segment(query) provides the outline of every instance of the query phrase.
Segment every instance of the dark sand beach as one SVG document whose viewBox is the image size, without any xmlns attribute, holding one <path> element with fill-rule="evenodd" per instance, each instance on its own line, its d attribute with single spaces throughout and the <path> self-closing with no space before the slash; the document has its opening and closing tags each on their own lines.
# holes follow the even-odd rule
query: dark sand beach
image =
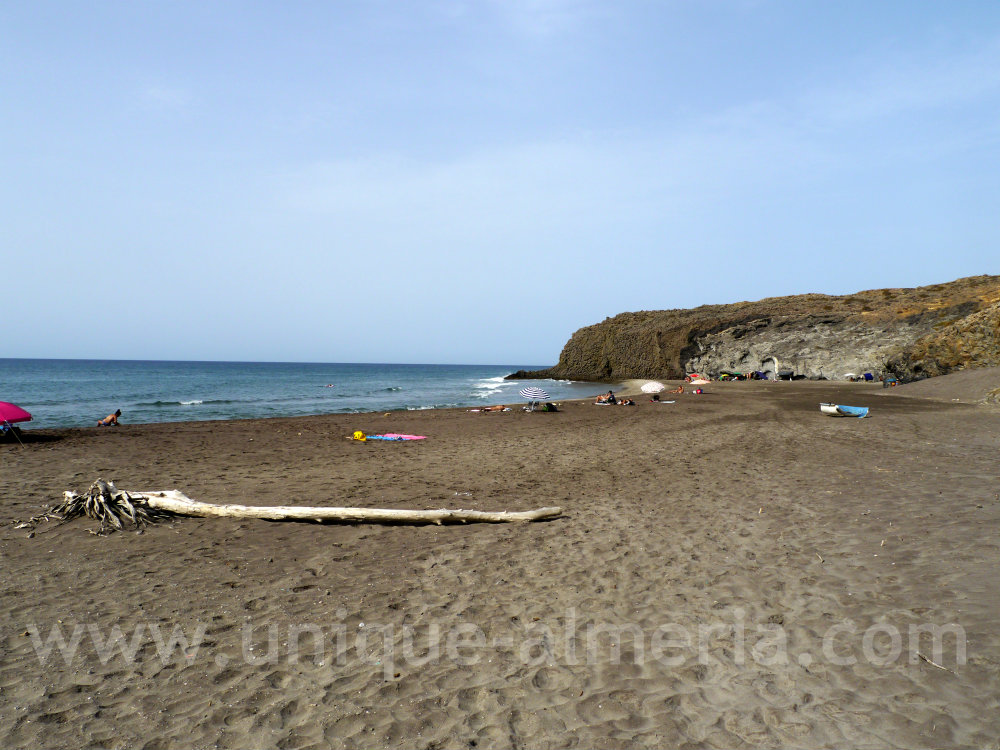
<svg viewBox="0 0 1000 750">
<path fill-rule="evenodd" d="M 0 444 L 0 745 L 7 747 L 379 747 L 466 748 L 803 747 L 909 748 L 1000 747 L 1000 469 L 1000 408 L 972 403 L 960 381 L 937 380 L 929 399 L 910 386 L 820 383 L 712 383 L 701 396 L 682 394 L 671 405 L 638 398 L 635 408 L 566 403 L 558 413 L 435 411 L 28 431 L 26 446 Z M 40 525 L 33 537 L 13 525 L 101 476 L 132 490 L 178 489 L 198 500 L 222 503 L 521 510 L 559 504 L 565 515 L 551 522 L 511 525 L 327 525 L 220 519 L 181 519 L 135 532 L 93 536 L 94 521 Z M 344 438 L 354 431 L 427 434 L 424 441 L 361 444 Z M 819 413 L 821 400 L 872 407 L 868 420 L 832 418 Z M 170 649 L 171 632 L 193 642 Z M 54 631 L 65 635 L 65 653 L 51 638 Z M 108 649 L 118 627 L 125 640 Z"/>
</svg>

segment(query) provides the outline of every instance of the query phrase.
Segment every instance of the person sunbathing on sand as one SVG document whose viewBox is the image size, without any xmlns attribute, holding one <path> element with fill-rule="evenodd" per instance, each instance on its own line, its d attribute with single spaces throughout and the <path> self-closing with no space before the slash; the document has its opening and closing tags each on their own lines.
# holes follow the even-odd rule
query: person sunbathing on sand
<svg viewBox="0 0 1000 750">
<path fill-rule="evenodd" d="M 669 394 L 680 394 L 684 392 L 684 387 L 685 386 L 681 385 L 676 388 L 668 391 L 666 392 Z"/>
<path fill-rule="evenodd" d="M 601 395 L 597 396 L 595 403 L 602 404 L 616 404 L 617 400 L 612 390 L 609 390 L 606 395 Z"/>
<path fill-rule="evenodd" d="M 496 405 L 482 408 L 481 411 L 486 412 L 501 412 L 505 410 L 505 405 Z"/>
<path fill-rule="evenodd" d="M 109 415 L 103 419 L 97 422 L 97 426 L 117 426 L 119 423 L 118 419 L 121 415 L 121 410 L 119 409 L 114 413 Z"/>
</svg>

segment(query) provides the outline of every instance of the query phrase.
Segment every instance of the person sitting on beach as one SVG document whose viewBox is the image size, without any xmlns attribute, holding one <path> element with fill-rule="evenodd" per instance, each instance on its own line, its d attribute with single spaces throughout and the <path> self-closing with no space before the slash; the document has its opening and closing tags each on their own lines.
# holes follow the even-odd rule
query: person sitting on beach
<svg viewBox="0 0 1000 750">
<path fill-rule="evenodd" d="M 19 442 L 21 442 L 21 437 L 22 433 L 17 425 L 9 424 L 0 424 L 0 441 L 5 441 L 9 438 L 12 437 Z"/>
<path fill-rule="evenodd" d="M 118 419 L 121 415 L 121 410 L 119 409 L 114 413 L 109 415 L 105 418 L 98 421 L 97 426 L 117 426 L 119 423 Z"/>
</svg>

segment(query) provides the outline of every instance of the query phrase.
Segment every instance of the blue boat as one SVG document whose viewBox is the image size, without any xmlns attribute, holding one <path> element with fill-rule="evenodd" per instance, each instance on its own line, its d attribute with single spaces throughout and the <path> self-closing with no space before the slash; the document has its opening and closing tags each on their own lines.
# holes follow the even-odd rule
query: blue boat
<svg viewBox="0 0 1000 750">
<path fill-rule="evenodd" d="M 836 416 L 862 418 L 868 416 L 869 411 L 868 407 L 860 407 L 834 404 L 832 403 L 820 403 L 821 412 L 832 416 Z"/>
</svg>

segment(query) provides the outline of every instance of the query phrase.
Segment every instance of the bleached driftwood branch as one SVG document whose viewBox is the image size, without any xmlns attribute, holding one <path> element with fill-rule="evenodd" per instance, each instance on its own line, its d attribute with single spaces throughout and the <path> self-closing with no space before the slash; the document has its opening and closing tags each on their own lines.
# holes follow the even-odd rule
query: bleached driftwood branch
<svg viewBox="0 0 1000 750">
<path fill-rule="evenodd" d="M 419 510 L 346 507 L 251 506 L 233 504 L 218 505 L 193 500 L 177 490 L 141 492 L 130 492 L 118 489 L 113 483 L 98 479 L 85 494 L 64 491 L 64 502 L 16 528 L 33 528 L 42 521 L 52 519 L 64 522 L 81 515 L 101 521 L 98 535 L 121 529 L 129 522 L 138 528 L 164 518 L 181 516 L 251 518 L 270 520 L 338 521 L 347 522 L 432 524 L 483 522 L 492 523 L 533 521 L 557 517 L 563 510 L 559 507 L 547 507 L 521 512 L 464 510 L 460 509 Z"/>
<path fill-rule="evenodd" d="M 497 511 L 482 511 L 459 509 L 420 510 L 349 507 L 269 506 L 250 506 L 234 504 L 219 505 L 196 501 L 175 490 L 132 493 L 133 500 L 141 496 L 148 507 L 186 516 L 254 518 L 269 520 L 293 520 L 410 523 L 484 522 L 493 523 L 531 521 L 551 518 L 561 515 L 561 507 L 547 507 L 521 512 Z"/>
</svg>

